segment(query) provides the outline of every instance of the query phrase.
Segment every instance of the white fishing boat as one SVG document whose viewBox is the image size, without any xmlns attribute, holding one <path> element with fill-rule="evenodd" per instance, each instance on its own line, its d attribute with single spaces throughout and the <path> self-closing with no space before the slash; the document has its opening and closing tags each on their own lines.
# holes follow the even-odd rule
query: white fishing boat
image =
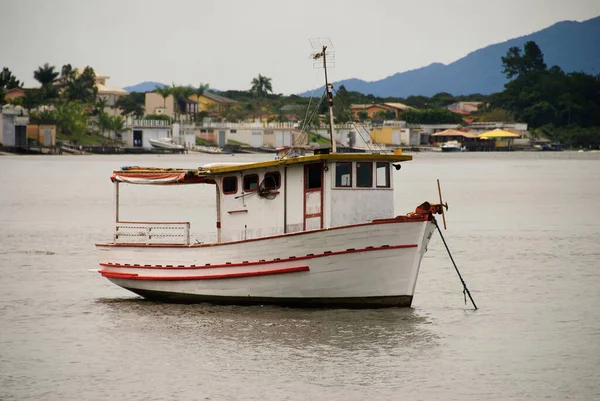
<svg viewBox="0 0 600 401">
<path fill-rule="evenodd" d="M 115 187 L 116 221 L 113 241 L 96 245 L 100 261 L 99 273 L 117 285 L 149 299 L 176 302 L 207 302 L 230 304 L 270 304 L 304 306 L 383 307 L 411 305 L 421 262 L 436 225 L 433 214 L 443 212 L 444 205 L 425 202 L 409 213 L 398 214 L 394 209 L 394 172 L 400 169 L 400 163 L 410 161 L 412 156 L 399 154 L 337 153 L 334 140 L 331 148 L 313 154 L 282 157 L 274 160 L 244 164 L 212 164 L 190 169 L 174 169 L 125 167 L 113 172 L 111 179 Z M 119 217 L 119 186 L 124 184 L 159 185 L 215 185 L 216 202 L 215 213 L 216 236 L 211 243 L 191 243 L 189 222 L 121 221 Z M 330 118 L 333 122 L 331 86 L 326 79 Z M 327 56 L 325 46 L 321 57 Z"/>
<path fill-rule="evenodd" d="M 461 144 L 461 143 L 455 140 L 451 140 L 453 141 L 448 141 L 443 143 L 440 147 L 442 152 L 462 152 L 464 149 Z"/>
<path fill-rule="evenodd" d="M 159 139 L 148 139 L 148 140 L 152 147 L 159 149 L 163 149 L 182 150 L 186 148 L 182 145 L 176 142 L 171 138 L 163 138 Z"/>
</svg>

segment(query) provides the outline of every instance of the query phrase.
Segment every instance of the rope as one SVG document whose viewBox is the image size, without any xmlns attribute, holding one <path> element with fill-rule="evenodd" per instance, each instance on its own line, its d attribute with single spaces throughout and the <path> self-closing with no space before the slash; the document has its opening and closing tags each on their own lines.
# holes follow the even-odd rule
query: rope
<svg viewBox="0 0 600 401">
<path fill-rule="evenodd" d="M 360 136 L 369 150 L 373 152 L 373 148 L 370 147 L 367 139 L 363 135 L 356 125 L 352 117 L 351 108 L 346 105 L 341 97 L 339 97 L 336 89 L 332 87 L 338 100 L 343 106 L 342 110 L 345 111 L 346 116 L 349 117 L 349 120 L 352 121 L 352 125 Z M 379 143 L 375 143 L 381 151 L 385 150 Z M 361 124 L 361 129 L 362 127 L 367 133 L 368 131 L 365 126 Z M 350 111 L 348 114 L 348 109 Z M 369 140 L 371 139 L 369 135 Z"/>
<path fill-rule="evenodd" d="M 439 226 L 435 218 L 432 215 L 432 220 L 438 231 L 446 248 L 446 249 L 460 280 L 463 286 L 463 293 L 465 301 L 466 306 L 466 296 L 467 294 L 476 311 L 478 309 L 464 280 L 463 279 L 461 274 L 453 258 L 449 248 Z"/>
</svg>

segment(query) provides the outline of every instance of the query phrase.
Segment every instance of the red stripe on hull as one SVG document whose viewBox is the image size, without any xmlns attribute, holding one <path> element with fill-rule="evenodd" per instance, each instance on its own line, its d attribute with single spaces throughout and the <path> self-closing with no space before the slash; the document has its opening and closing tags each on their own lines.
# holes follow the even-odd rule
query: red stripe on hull
<svg viewBox="0 0 600 401">
<path fill-rule="evenodd" d="M 213 264 L 198 266 L 181 266 L 183 265 L 176 266 L 150 265 L 107 263 L 100 263 L 100 266 L 105 267 L 109 267 L 143 269 L 169 269 L 176 270 L 199 269 L 221 268 L 247 266 L 269 264 L 304 260 L 323 257 L 354 253 L 395 249 L 414 248 L 419 246 L 416 244 L 409 244 L 407 245 L 399 245 L 391 246 L 373 247 L 358 249 L 349 249 L 344 251 L 330 252 L 319 254 L 309 255 L 279 259 L 237 263 Z"/>
<path fill-rule="evenodd" d="M 197 280 L 202 280 L 225 279 L 236 278 L 251 277 L 299 272 L 309 271 L 310 270 L 308 266 L 300 266 L 298 267 L 286 268 L 263 271 L 247 272 L 234 273 L 214 275 L 177 277 L 169 276 L 139 276 L 136 274 L 129 274 L 110 272 L 100 271 L 103 277 L 111 278 L 137 280 L 168 281 Z"/>
</svg>

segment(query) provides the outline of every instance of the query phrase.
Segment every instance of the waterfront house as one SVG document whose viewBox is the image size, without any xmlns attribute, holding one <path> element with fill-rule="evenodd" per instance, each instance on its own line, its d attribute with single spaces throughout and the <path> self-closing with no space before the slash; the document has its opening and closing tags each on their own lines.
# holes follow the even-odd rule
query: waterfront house
<svg viewBox="0 0 600 401">
<path fill-rule="evenodd" d="M 461 102 L 456 102 L 446 106 L 446 109 L 461 114 L 467 115 L 478 110 L 478 107 L 484 102 L 468 101 L 459 101 Z"/>
<path fill-rule="evenodd" d="M 174 112 L 174 108 L 175 104 L 173 95 L 169 95 L 164 99 L 160 94 L 153 92 L 145 92 L 145 113 L 148 115 L 166 115 L 173 118 Z"/>
<path fill-rule="evenodd" d="M 19 106 L 0 106 L 0 129 L 1 133 L 0 142 L 3 147 L 10 149 L 24 149 L 28 148 L 27 133 L 27 125 L 29 122 L 29 117 L 24 116 L 23 108 Z"/>
<path fill-rule="evenodd" d="M 43 120 L 38 120 L 30 119 L 30 121 L 26 128 L 27 132 L 27 137 L 31 140 L 35 141 L 38 145 L 48 147 L 56 145 L 56 135 L 57 129 L 55 121 Z"/>
<path fill-rule="evenodd" d="M 411 109 L 413 108 L 401 103 L 381 103 L 379 104 L 355 104 L 351 105 L 351 111 L 353 120 L 359 119 L 359 114 L 364 111 L 369 119 L 377 119 L 377 114 L 391 112 L 393 113 L 395 119 L 400 119 L 400 112 Z"/>
<path fill-rule="evenodd" d="M 195 95 L 189 96 L 189 100 L 190 99 L 197 102 L 199 106 L 199 110 L 208 112 L 215 115 L 220 115 L 225 109 L 229 105 L 236 104 L 237 102 L 233 100 L 206 90 L 201 96 Z"/>
<path fill-rule="evenodd" d="M 15 99 L 23 97 L 25 94 L 25 90 L 22 88 L 14 88 L 12 89 L 6 89 L 4 90 L 5 98 L 5 102 L 7 103 Z"/>
<path fill-rule="evenodd" d="M 97 99 L 102 99 L 106 101 L 106 105 L 104 110 L 107 114 L 112 115 L 120 115 L 120 110 L 115 107 L 116 101 L 121 97 L 129 95 L 126 90 L 119 88 L 112 88 L 107 86 L 106 82 L 111 77 L 99 74 L 94 70 L 95 76 L 95 85 L 97 89 Z M 76 68 L 76 75 L 81 75 L 85 70 L 81 68 Z"/>
</svg>

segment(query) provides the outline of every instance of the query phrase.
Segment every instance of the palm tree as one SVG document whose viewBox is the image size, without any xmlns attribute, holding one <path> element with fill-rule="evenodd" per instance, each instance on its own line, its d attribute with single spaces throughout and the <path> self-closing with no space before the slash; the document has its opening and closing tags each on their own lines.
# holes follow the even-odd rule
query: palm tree
<svg viewBox="0 0 600 401">
<path fill-rule="evenodd" d="M 99 114 L 104 111 L 108 104 L 108 99 L 104 97 L 98 97 L 96 100 L 92 114 L 98 115 Z"/>
<path fill-rule="evenodd" d="M 39 67 L 34 73 L 34 78 L 40 83 L 42 87 L 45 87 L 53 84 L 57 80 L 60 75 L 58 71 L 55 71 L 55 66 L 50 66 L 49 63 L 45 63 L 44 65 Z"/>
<path fill-rule="evenodd" d="M 27 111 L 28 115 L 31 115 L 31 110 L 36 108 L 40 106 L 41 101 L 40 90 L 36 89 L 25 90 L 24 96 L 22 98 L 22 102 L 23 106 Z"/>
<path fill-rule="evenodd" d="M 123 117 L 118 115 L 109 118 L 109 126 L 111 131 L 113 132 L 114 136 L 113 138 L 116 139 L 118 135 L 120 139 L 121 133 L 124 129 L 125 121 Z"/>
<path fill-rule="evenodd" d="M 259 74 L 258 77 L 253 79 L 251 83 L 252 86 L 250 90 L 251 93 L 258 97 L 262 97 L 266 96 L 269 92 L 273 93 L 271 81 L 271 78 L 266 77 Z"/>
<path fill-rule="evenodd" d="M 202 96 L 209 88 L 209 84 L 200 83 L 198 87 L 195 91 L 194 93 L 198 98 Z"/>
<path fill-rule="evenodd" d="M 187 113 L 186 107 L 186 103 L 189 97 L 198 91 L 189 85 L 187 86 L 176 85 L 174 82 L 171 87 L 171 94 L 173 95 L 177 110 L 179 114 L 183 114 Z"/>
<path fill-rule="evenodd" d="M 104 136 L 104 132 L 112 130 L 111 129 L 111 118 L 107 113 L 102 110 L 103 111 L 100 111 L 96 119 L 95 124 L 98 128 L 99 131 L 102 136 Z"/>
<path fill-rule="evenodd" d="M 159 88 L 158 86 L 155 90 L 155 92 L 163 97 L 163 108 L 166 109 L 166 99 L 172 92 L 172 88 L 167 85 L 164 86 Z"/>
</svg>

